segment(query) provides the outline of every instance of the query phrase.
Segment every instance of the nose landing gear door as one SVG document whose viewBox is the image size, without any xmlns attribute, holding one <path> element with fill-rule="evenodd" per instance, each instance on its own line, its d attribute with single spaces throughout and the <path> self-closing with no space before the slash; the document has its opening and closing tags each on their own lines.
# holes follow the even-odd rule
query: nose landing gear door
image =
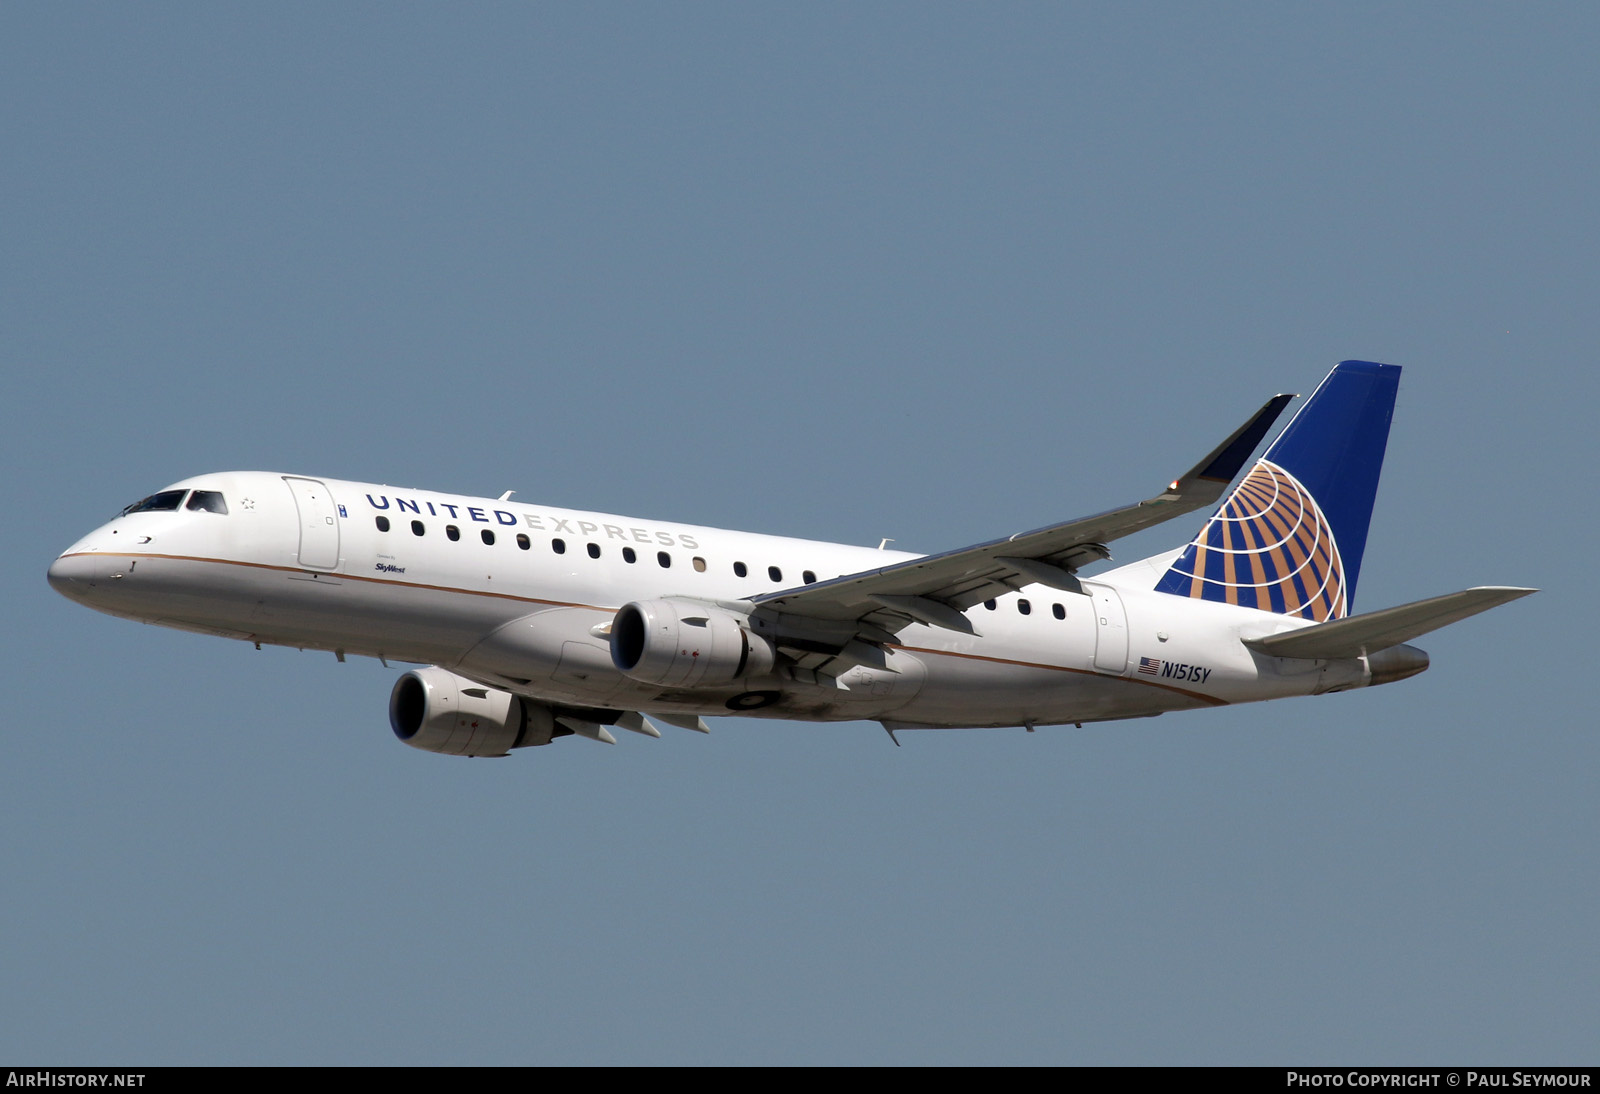
<svg viewBox="0 0 1600 1094">
<path fill-rule="evenodd" d="M 336 568 L 340 557 L 340 542 L 336 506 L 326 485 L 317 480 L 284 476 L 284 480 L 289 487 L 294 498 L 299 518 L 299 537 L 298 558 L 301 565 L 309 568 L 329 570 Z"/>
</svg>

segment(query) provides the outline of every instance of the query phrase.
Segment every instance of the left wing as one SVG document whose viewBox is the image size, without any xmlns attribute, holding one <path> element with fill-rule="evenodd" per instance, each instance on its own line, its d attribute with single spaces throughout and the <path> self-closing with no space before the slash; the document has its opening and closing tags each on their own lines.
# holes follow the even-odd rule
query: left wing
<svg viewBox="0 0 1600 1094">
<path fill-rule="evenodd" d="M 1276 395 L 1207 456 L 1158 495 L 1134 505 L 972 546 L 805 586 L 753 597 L 752 622 L 805 649 L 809 638 L 817 652 L 836 650 L 856 638 L 872 644 L 892 640 L 895 633 L 914 622 L 977 634 L 963 610 L 985 600 L 1034 583 L 1082 593 L 1075 570 L 1095 560 L 1110 558 L 1106 543 L 1217 502 L 1293 395 Z"/>
</svg>

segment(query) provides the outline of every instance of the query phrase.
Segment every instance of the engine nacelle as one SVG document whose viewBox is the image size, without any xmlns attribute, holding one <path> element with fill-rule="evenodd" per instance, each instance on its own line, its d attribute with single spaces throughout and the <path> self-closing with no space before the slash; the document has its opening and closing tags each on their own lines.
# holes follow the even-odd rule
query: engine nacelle
<svg viewBox="0 0 1600 1094">
<path fill-rule="evenodd" d="M 610 635 L 612 660 L 617 669 L 631 678 L 663 686 L 689 688 L 724 685 L 739 679 L 770 672 L 777 656 L 771 641 L 752 633 L 739 616 L 693 601 L 666 599 L 627 603 L 615 614 Z"/>
<path fill-rule="evenodd" d="M 389 707 L 391 726 L 396 736 L 407 745 L 436 753 L 472 756 L 504 756 L 513 748 L 549 744 L 556 727 L 550 709 L 496 688 L 489 688 L 434 666 L 408 672 L 399 678 L 392 690 Z"/>
</svg>

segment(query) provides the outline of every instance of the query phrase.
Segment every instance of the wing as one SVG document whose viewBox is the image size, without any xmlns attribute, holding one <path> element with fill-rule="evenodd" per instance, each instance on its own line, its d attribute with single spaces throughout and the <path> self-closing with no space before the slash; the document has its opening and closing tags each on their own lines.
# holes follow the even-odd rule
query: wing
<svg viewBox="0 0 1600 1094">
<path fill-rule="evenodd" d="M 1083 565 L 1109 557 L 1106 543 L 1217 502 L 1293 395 L 1276 395 L 1221 444 L 1159 495 L 1133 505 L 972 546 L 805 586 L 753 597 L 752 621 L 790 646 L 831 653 L 851 642 L 855 647 L 892 640 L 895 633 L 914 622 L 977 634 L 963 610 L 985 600 L 1034 583 L 1082 593 L 1075 571 Z M 877 660 L 867 652 L 864 661 Z"/>
</svg>

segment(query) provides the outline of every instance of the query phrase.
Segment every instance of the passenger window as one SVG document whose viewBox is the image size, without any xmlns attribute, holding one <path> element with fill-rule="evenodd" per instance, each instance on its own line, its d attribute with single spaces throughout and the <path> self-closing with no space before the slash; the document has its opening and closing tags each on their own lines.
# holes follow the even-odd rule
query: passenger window
<svg viewBox="0 0 1600 1094">
<path fill-rule="evenodd" d="M 192 493 L 186 506 L 187 510 L 209 512 L 221 515 L 227 515 L 228 511 L 223 495 L 216 491 L 209 491 L 197 490 Z"/>
<path fill-rule="evenodd" d="M 809 570 L 804 570 L 802 575 L 803 583 L 808 584 L 815 583 L 816 577 L 813 571 Z"/>
<path fill-rule="evenodd" d="M 388 518 L 380 515 L 375 518 L 377 529 L 381 532 L 388 532 L 391 526 Z"/>
<path fill-rule="evenodd" d="M 1020 614 L 1025 615 L 1031 614 L 1031 603 L 1026 599 L 1019 599 L 1017 606 Z"/>
<path fill-rule="evenodd" d="M 631 564 L 635 563 L 637 559 L 637 555 L 635 551 L 632 547 L 624 547 L 622 550 L 622 555 L 625 562 Z"/>
<path fill-rule="evenodd" d="M 591 542 L 587 544 L 587 552 L 590 558 L 597 559 L 601 557 L 601 549 L 598 544 Z"/>
<path fill-rule="evenodd" d="M 492 530 L 484 529 L 480 531 L 481 541 L 486 545 L 493 545 L 495 542 L 495 534 Z"/>
<path fill-rule="evenodd" d="M 775 583 L 781 583 L 782 579 L 782 572 L 780 568 L 776 566 L 769 566 L 767 572 L 771 581 Z"/>
<path fill-rule="evenodd" d="M 446 530 L 447 538 L 452 541 L 459 541 L 460 537 L 460 532 L 458 527 L 454 525 L 447 525 Z"/>
<path fill-rule="evenodd" d="M 996 610 L 997 604 L 996 599 L 990 599 L 984 602 L 985 609 L 992 611 Z"/>
<path fill-rule="evenodd" d="M 692 558 L 692 566 L 696 572 L 705 572 L 706 568 L 706 562 L 704 558 L 696 556 Z"/>
<path fill-rule="evenodd" d="M 566 545 L 563 539 L 556 538 L 551 541 L 551 546 L 554 553 L 559 554 L 564 554 L 566 550 Z"/>
<path fill-rule="evenodd" d="M 413 520 L 411 523 L 411 529 L 414 535 L 420 537 L 425 534 L 425 525 L 419 520 Z"/>
<path fill-rule="evenodd" d="M 1052 610 L 1054 617 L 1058 620 L 1062 620 L 1066 618 L 1066 612 L 1063 605 L 1059 603 L 1054 603 Z"/>
<path fill-rule="evenodd" d="M 746 564 L 740 561 L 733 562 L 733 569 L 736 575 L 742 578 L 747 576 L 748 570 Z"/>
<path fill-rule="evenodd" d="M 657 554 L 658 564 L 663 568 L 670 568 L 671 564 L 671 557 L 668 552 L 662 551 Z"/>
<path fill-rule="evenodd" d="M 529 538 L 526 534 L 519 533 L 516 538 L 517 545 L 520 549 L 525 551 L 529 550 L 531 546 L 531 542 Z"/>
</svg>

